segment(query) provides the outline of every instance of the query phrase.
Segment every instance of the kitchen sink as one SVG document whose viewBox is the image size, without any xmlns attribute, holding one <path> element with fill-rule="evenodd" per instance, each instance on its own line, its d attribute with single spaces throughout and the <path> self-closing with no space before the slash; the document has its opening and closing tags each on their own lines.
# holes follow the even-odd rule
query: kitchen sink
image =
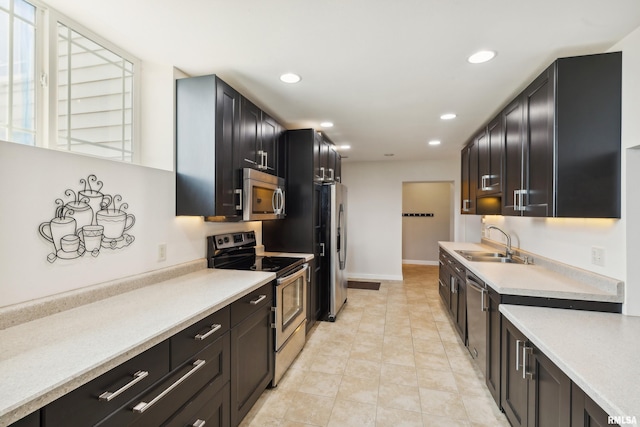
<svg viewBox="0 0 640 427">
<path fill-rule="evenodd" d="M 508 263 L 522 264 L 525 262 L 518 257 L 507 257 L 504 253 L 498 252 L 477 251 L 467 250 L 456 250 L 456 252 L 461 255 L 466 259 L 473 262 L 485 262 Z"/>
</svg>

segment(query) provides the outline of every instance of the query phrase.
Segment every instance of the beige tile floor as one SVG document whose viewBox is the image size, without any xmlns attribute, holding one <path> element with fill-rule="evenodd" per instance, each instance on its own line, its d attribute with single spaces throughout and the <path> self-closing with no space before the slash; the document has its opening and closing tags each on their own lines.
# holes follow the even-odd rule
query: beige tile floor
<svg viewBox="0 0 640 427">
<path fill-rule="evenodd" d="M 311 332 L 305 347 L 276 388 L 266 390 L 242 423 L 241 427 L 296 426 L 344 426 L 348 427 L 383 426 L 401 427 L 408 426 L 509 426 L 505 416 L 500 412 L 485 386 L 483 378 L 457 334 L 438 296 L 438 267 L 405 265 L 403 282 L 383 282 L 379 291 L 349 289 L 348 301 L 335 323 L 319 322 Z"/>
</svg>

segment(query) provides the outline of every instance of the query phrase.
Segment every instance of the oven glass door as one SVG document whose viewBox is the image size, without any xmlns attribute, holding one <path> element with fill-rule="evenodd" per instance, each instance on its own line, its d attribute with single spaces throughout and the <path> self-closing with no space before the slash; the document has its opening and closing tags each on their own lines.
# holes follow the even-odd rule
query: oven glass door
<svg viewBox="0 0 640 427">
<path fill-rule="evenodd" d="M 306 267 L 283 279 L 279 279 L 276 286 L 276 308 L 277 312 L 276 321 L 276 349 L 278 350 L 306 317 L 306 290 L 307 286 L 306 275 L 307 267 Z"/>
</svg>

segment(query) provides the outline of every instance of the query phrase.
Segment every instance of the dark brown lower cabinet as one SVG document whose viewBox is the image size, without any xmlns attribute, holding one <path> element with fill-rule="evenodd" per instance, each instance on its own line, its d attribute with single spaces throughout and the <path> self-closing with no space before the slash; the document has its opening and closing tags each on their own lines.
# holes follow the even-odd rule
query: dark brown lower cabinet
<svg viewBox="0 0 640 427">
<path fill-rule="evenodd" d="M 604 427 L 613 425 L 615 426 L 619 425 L 609 421 L 608 414 L 601 408 L 575 384 L 572 384 L 571 397 L 571 427 Z"/>
<path fill-rule="evenodd" d="M 273 331 L 271 327 L 272 316 L 273 284 L 268 284 L 258 290 L 256 301 L 261 298 L 262 304 L 251 304 L 251 300 L 241 299 L 231 305 L 231 316 L 232 320 L 237 317 L 234 313 L 243 312 L 248 308 L 244 304 L 250 304 L 253 312 L 231 329 L 231 426 L 237 426 L 246 415 L 273 378 L 274 362 L 274 354 Z"/>
<path fill-rule="evenodd" d="M 552 362 L 534 346 L 527 339 L 521 332 L 507 320 L 502 318 L 502 370 L 501 401 L 505 414 L 513 427 L 564 426 L 569 426 L 571 419 L 571 380 Z"/>
<path fill-rule="evenodd" d="M 500 299 L 500 295 L 492 289 L 488 287 L 487 314 L 487 340 L 486 357 L 487 361 L 486 372 L 486 384 L 497 405 L 500 407 L 500 392 L 501 386 L 500 382 L 501 374 L 501 315 L 499 311 Z"/>
</svg>

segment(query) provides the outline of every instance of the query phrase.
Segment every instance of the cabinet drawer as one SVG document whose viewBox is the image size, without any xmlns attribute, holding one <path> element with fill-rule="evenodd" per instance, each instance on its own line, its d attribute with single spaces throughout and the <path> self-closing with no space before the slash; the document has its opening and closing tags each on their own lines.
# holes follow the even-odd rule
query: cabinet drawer
<svg viewBox="0 0 640 427">
<path fill-rule="evenodd" d="M 207 384 L 212 383 L 219 388 L 229 381 L 230 375 L 230 349 L 229 332 L 188 360 L 186 364 L 173 371 L 151 389 L 138 396 L 101 423 L 100 426 L 110 426 L 119 427 L 127 425 L 144 427 L 151 426 L 158 426 L 163 423 Z"/>
<path fill-rule="evenodd" d="M 259 288 L 231 304 L 231 323 L 233 328 L 243 320 L 267 304 L 271 306 L 273 305 L 273 281 Z"/>
<path fill-rule="evenodd" d="M 152 385 L 169 372 L 169 341 L 166 340 L 86 384 L 60 398 L 46 406 L 43 412 L 44 425 L 51 426 L 83 426 L 92 425 L 101 420 Z"/>
<path fill-rule="evenodd" d="M 9 427 L 40 427 L 40 411 L 37 411 L 9 425 Z"/>
<path fill-rule="evenodd" d="M 214 384 L 210 383 L 193 399 L 177 412 L 163 427 L 178 427 L 206 425 L 206 427 L 226 427 L 230 425 L 230 406 L 229 402 L 230 390 L 230 386 L 228 382 L 219 391 Z"/>
<path fill-rule="evenodd" d="M 215 341 L 230 329 L 230 312 L 229 305 L 202 320 L 178 333 L 170 338 L 171 346 L 171 370 L 185 363 L 191 357 Z"/>
</svg>

